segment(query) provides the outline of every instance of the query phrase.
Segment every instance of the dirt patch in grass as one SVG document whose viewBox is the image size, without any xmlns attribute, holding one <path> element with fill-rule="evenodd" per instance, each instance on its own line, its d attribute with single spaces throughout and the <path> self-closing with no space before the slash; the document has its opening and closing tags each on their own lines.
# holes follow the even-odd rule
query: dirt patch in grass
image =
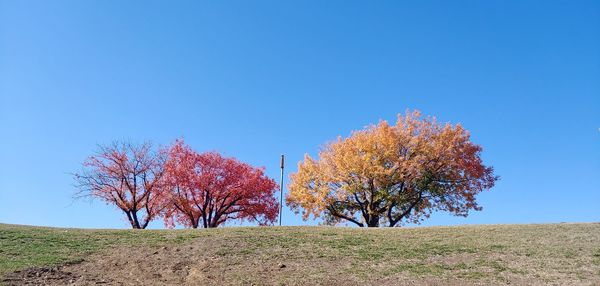
<svg viewBox="0 0 600 286">
<path fill-rule="evenodd" d="M 184 239 L 156 238 L 177 234 L 178 231 L 157 232 L 146 238 L 146 243 L 136 243 L 140 238 L 110 245 L 86 256 L 77 263 L 52 267 L 33 267 L 4 275 L 4 283 L 8 285 L 37 284 L 54 285 L 271 285 L 505 285 L 600 285 L 600 224 L 557 224 L 553 225 L 528 225 L 379 229 L 312 227 L 233 228 L 195 231 Z"/>
</svg>

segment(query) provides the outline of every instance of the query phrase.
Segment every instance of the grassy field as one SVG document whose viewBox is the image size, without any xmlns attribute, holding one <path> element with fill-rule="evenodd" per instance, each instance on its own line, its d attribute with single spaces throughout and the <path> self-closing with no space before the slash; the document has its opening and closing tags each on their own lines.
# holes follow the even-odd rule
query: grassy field
<svg viewBox="0 0 600 286">
<path fill-rule="evenodd" d="M 29 277 L 14 275 L 15 271 L 56 266 L 69 276 L 56 278 L 58 282 L 68 281 L 85 285 L 96 278 L 117 284 L 126 281 L 142 284 L 176 284 L 295 285 L 317 284 L 336 285 L 357 285 L 376 281 L 379 285 L 512 284 L 600 285 L 600 223 L 581 224 L 507 225 L 373 229 L 319 227 L 245 227 L 204 230 L 87 230 L 32 227 L 0 224 L 0 276 L 13 277 L 3 282 L 17 284 L 19 280 Z M 38 282 L 45 276 L 27 274 Z"/>
<path fill-rule="evenodd" d="M 128 230 L 101 230 L 67 229 L 0 224 L 0 276 L 10 272 L 30 267 L 49 266 L 78 263 L 91 254 L 104 250 L 116 247 L 131 246 L 141 246 L 154 247 L 167 244 L 179 244 L 199 236 L 197 232 L 184 230 L 173 231 L 153 230 L 136 231 Z"/>
</svg>

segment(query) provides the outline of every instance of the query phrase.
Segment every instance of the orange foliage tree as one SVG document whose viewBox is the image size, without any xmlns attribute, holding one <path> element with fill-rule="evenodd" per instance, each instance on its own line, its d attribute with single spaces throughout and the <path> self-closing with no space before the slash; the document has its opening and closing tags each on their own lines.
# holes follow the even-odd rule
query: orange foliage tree
<svg viewBox="0 0 600 286">
<path fill-rule="evenodd" d="M 391 227 L 407 222 L 417 223 L 428 217 L 433 210 L 447 211 L 459 216 L 467 216 L 470 210 L 481 210 L 474 197 L 480 192 L 492 187 L 497 179 L 492 168 L 484 165 L 480 156 L 482 148 L 471 142 L 469 132 L 459 125 L 439 124 L 434 117 L 422 118 L 417 110 L 399 116 L 395 126 L 384 121 L 360 131 L 353 132 L 351 136 L 326 145 L 320 153 L 317 161 L 306 154 L 303 162 L 299 162 L 297 173 L 291 174 L 290 191 L 286 198 L 287 204 L 297 213 L 301 211 L 305 220 L 311 216 L 324 218 L 327 223 L 333 224 L 343 221 L 349 221 L 359 226 L 376 227 L 384 224 Z"/>
<path fill-rule="evenodd" d="M 168 227 L 174 227 L 176 222 L 186 227 L 195 228 L 199 227 L 209 228 L 216 227 L 228 220 L 244 220 L 257 222 L 261 225 L 271 224 L 276 220 L 279 204 L 273 195 L 279 189 L 275 181 L 267 177 L 262 168 L 256 168 L 232 158 L 225 158 L 216 152 L 197 153 L 188 146 L 181 140 L 177 140 L 168 153 L 168 159 L 166 165 L 166 181 L 170 189 L 167 207 L 164 215 L 165 223 Z"/>
<path fill-rule="evenodd" d="M 108 203 L 116 206 L 125 213 L 132 228 L 137 229 L 144 229 L 151 221 L 159 216 L 165 207 L 164 192 L 166 188 L 163 180 L 165 156 L 164 152 L 152 150 L 151 144 L 147 143 L 136 145 L 125 142 L 116 142 L 111 145 L 101 146 L 96 154 L 88 158 L 83 164 L 83 169 L 80 173 L 74 174 L 81 196 L 89 196 L 101 199 Z"/>
</svg>

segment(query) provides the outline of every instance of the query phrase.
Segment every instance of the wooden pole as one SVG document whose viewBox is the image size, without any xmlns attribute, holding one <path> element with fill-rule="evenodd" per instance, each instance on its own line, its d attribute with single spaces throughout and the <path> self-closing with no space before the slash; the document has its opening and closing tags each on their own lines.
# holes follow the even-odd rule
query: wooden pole
<svg viewBox="0 0 600 286">
<path fill-rule="evenodd" d="M 280 197 L 279 216 L 279 226 L 283 225 L 282 224 L 282 212 L 283 194 L 283 187 L 284 181 L 283 183 L 284 169 L 284 156 L 282 153 L 281 157 L 280 166 L 281 171 L 280 186 Z"/>
</svg>

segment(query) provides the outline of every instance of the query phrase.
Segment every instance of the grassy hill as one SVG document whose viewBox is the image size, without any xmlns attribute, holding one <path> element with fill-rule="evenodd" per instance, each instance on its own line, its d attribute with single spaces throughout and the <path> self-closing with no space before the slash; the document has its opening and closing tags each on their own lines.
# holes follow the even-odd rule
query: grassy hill
<svg viewBox="0 0 600 286">
<path fill-rule="evenodd" d="M 90 230 L 32 227 L 0 224 L 0 279 L 6 285 L 32 283 L 89 285 L 94 283 L 151 285 L 156 284 L 221 285 L 362 285 L 366 283 L 382 285 L 479 285 L 499 284 L 526 285 L 538 284 L 577 285 L 600 285 L 600 223 L 580 224 L 504 225 L 378 229 L 337 228 L 331 227 L 245 227 L 204 230 Z"/>
</svg>

